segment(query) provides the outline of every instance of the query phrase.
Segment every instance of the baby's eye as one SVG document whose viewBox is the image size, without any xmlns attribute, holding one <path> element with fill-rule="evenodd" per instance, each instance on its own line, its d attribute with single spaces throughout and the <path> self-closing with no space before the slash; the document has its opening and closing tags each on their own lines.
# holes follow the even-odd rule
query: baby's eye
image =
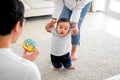
<svg viewBox="0 0 120 80">
<path fill-rule="evenodd" d="M 62 29 L 62 26 L 59 28 Z"/>
<path fill-rule="evenodd" d="M 68 28 L 65 28 L 66 31 Z"/>
</svg>

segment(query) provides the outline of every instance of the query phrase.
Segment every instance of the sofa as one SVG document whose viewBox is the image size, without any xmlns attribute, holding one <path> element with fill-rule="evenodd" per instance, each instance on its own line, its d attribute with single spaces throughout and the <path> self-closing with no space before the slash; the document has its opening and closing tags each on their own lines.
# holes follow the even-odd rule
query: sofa
<svg viewBox="0 0 120 80">
<path fill-rule="evenodd" d="M 25 16 L 24 14 L 25 18 L 31 17 L 42 16 L 48 15 L 52 15 L 54 8 L 53 10 L 54 6 L 54 1 L 52 0 L 20 0 L 23 2 L 25 9 Z"/>
</svg>

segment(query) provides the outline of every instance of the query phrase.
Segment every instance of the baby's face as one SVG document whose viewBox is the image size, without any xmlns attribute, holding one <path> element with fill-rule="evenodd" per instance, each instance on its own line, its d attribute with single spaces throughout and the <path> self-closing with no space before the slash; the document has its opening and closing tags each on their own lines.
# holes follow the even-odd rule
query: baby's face
<svg viewBox="0 0 120 80">
<path fill-rule="evenodd" d="M 62 36 L 62 37 L 67 35 L 70 29 L 70 25 L 69 22 L 59 22 L 56 28 L 57 33 L 61 36 Z"/>
</svg>

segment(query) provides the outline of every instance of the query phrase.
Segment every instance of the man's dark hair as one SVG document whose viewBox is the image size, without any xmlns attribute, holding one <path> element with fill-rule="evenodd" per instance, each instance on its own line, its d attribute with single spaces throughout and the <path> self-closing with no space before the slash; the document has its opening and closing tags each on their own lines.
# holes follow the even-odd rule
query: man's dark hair
<svg viewBox="0 0 120 80">
<path fill-rule="evenodd" d="M 58 24 L 58 23 L 62 22 L 66 22 L 70 23 L 70 21 L 66 18 L 60 18 L 57 22 L 57 26 Z"/>
<path fill-rule="evenodd" d="M 20 21 L 20 26 L 22 27 L 23 22 L 24 18 L 24 7 L 23 3 L 19 0 L 2 0 L 0 3 L 0 11 L 1 9 L 0 14 L 0 35 L 2 35 L 3 36 L 11 33 L 11 31 L 17 22 Z"/>
</svg>

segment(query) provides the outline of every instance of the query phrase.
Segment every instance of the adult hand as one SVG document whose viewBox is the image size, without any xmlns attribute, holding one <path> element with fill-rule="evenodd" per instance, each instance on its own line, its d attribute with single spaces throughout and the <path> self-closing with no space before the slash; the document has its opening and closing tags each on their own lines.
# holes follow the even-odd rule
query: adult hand
<svg viewBox="0 0 120 80">
<path fill-rule="evenodd" d="M 24 51 L 23 56 L 24 58 L 30 60 L 30 61 L 34 61 L 35 59 L 39 54 L 39 51 L 36 47 L 35 50 L 32 52 L 30 52 Z"/>
<path fill-rule="evenodd" d="M 77 26 L 73 26 L 72 31 L 73 35 L 78 35 L 78 33 L 79 31 Z"/>
<path fill-rule="evenodd" d="M 78 29 L 78 25 L 77 27 L 78 24 L 77 23 L 73 23 L 72 27 L 72 31 L 73 35 L 78 35 L 79 30 Z"/>
</svg>

